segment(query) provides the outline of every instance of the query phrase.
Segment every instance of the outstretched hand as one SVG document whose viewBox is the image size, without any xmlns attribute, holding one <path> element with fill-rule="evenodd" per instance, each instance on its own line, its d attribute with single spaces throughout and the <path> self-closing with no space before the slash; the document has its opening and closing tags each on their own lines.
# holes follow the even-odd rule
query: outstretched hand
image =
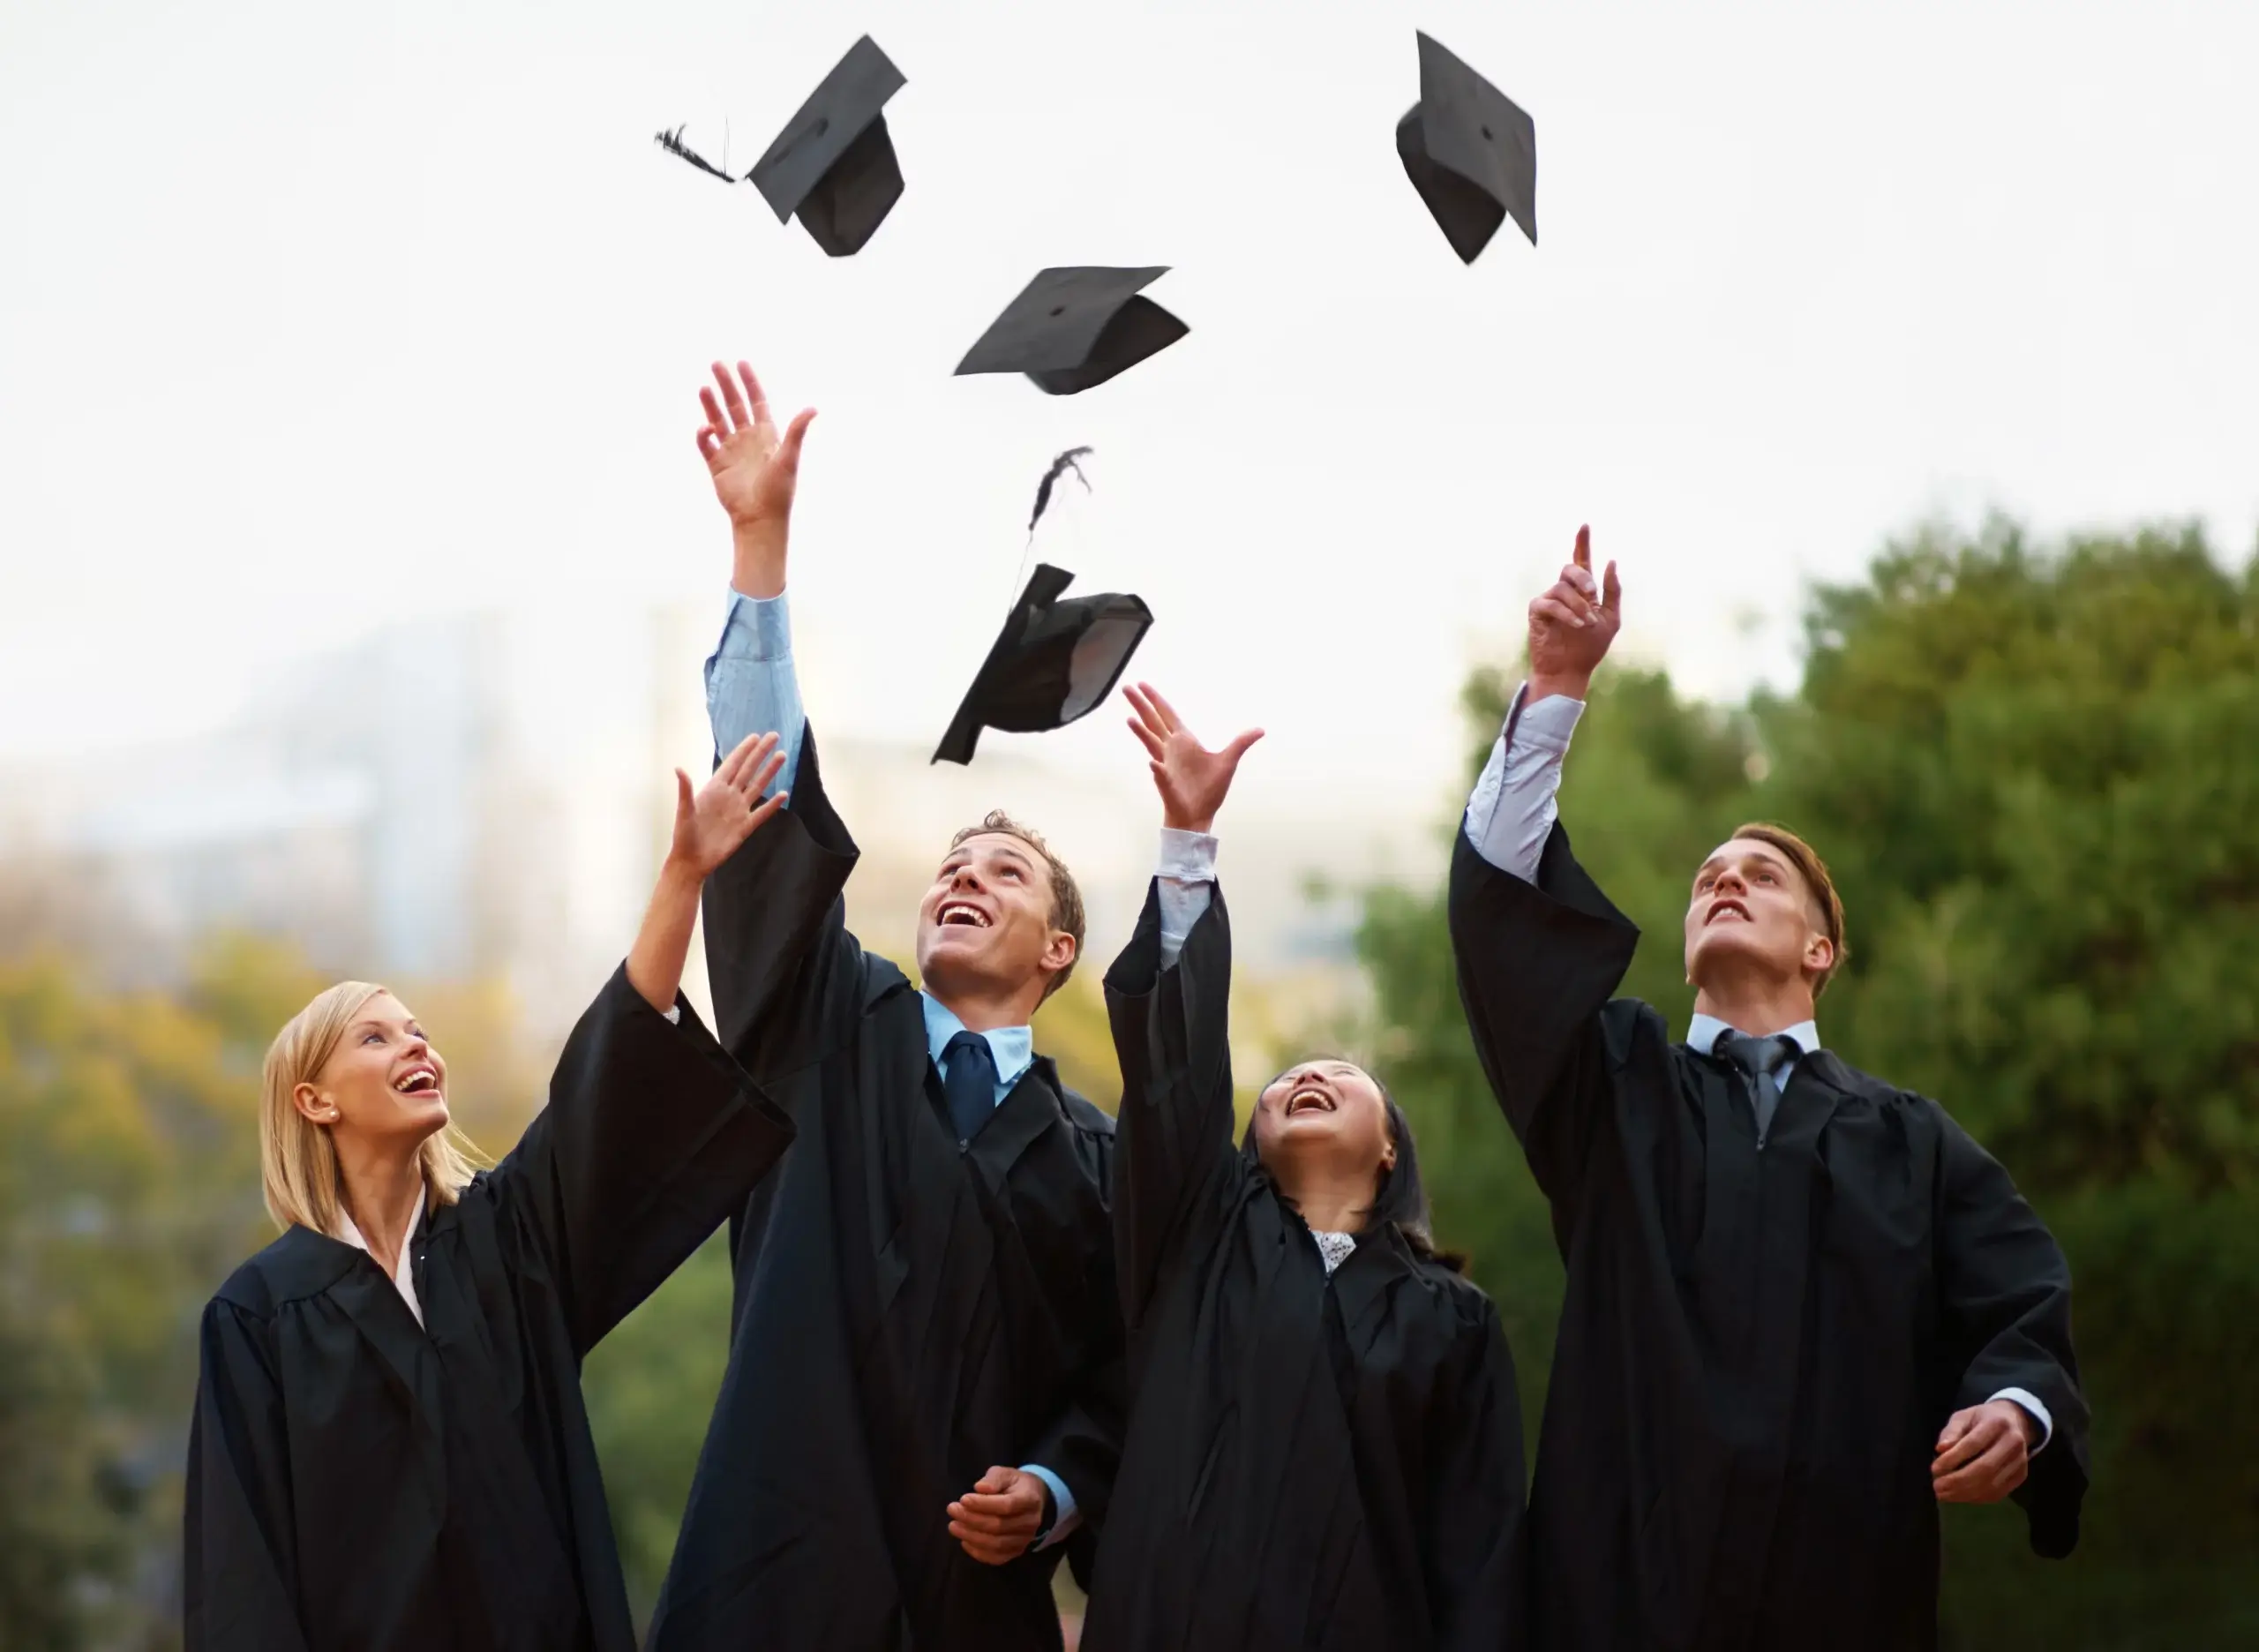
<svg viewBox="0 0 2259 1652">
<path fill-rule="evenodd" d="M 669 860 L 703 881 L 784 804 L 788 794 L 782 792 L 765 799 L 762 795 L 784 767 L 784 755 L 777 750 L 778 736 L 772 732 L 748 736 L 723 762 L 695 793 L 688 773 L 677 769 L 678 800 Z"/>
<path fill-rule="evenodd" d="M 1242 756 L 1265 733 L 1260 728 L 1243 732 L 1219 751 L 1205 748 L 1162 695 L 1149 684 L 1141 683 L 1124 689 L 1125 697 L 1137 715 L 1128 720 L 1130 728 L 1148 751 L 1151 770 L 1164 806 L 1165 824 L 1174 829 L 1205 833 L 1212 830 L 1214 818 L 1228 791 Z"/>
<path fill-rule="evenodd" d="M 718 361 L 710 368 L 717 385 L 699 392 L 706 423 L 697 432 L 696 444 L 709 469 L 717 497 L 729 516 L 739 549 L 735 583 L 747 596 L 772 598 L 783 590 L 785 552 L 804 434 L 815 416 L 814 409 L 801 409 L 780 435 L 760 382 L 747 362 L 739 361 L 734 376 Z"/>
<path fill-rule="evenodd" d="M 1596 582 L 1592 570 L 1589 527 L 1579 528 L 1572 559 L 1553 585 L 1529 604 L 1528 642 L 1531 700 L 1558 693 L 1580 700 L 1585 698 L 1591 676 L 1608 652 L 1621 626 L 1620 588 L 1614 561 L 1608 562 L 1603 578 Z"/>
</svg>

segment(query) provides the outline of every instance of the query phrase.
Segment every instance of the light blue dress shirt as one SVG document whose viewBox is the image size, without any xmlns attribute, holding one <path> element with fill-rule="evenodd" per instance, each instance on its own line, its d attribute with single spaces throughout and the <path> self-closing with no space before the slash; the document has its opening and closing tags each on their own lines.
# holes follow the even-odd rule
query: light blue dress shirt
<svg viewBox="0 0 2259 1652">
<path fill-rule="evenodd" d="M 1494 867 L 1527 882 L 1534 881 L 1557 812 L 1557 794 L 1561 769 L 1584 702 L 1553 695 L 1525 706 L 1527 684 L 1516 692 L 1504 728 L 1470 797 L 1462 828 L 1471 845 Z M 2045 1404 L 2030 1392 L 2012 1386 L 1995 1393 L 1990 1399 L 2013 1400 L 2041 1424 L 2042 1438 L 2033 1455 L 2052 1438 L 2052 1416 Z M 1685 1046 L 1707 1057 L 1720 1034 L 1733 1028 L 1712 1016 L 1693 1015 Z M 1815 1023 L 1808 1020 L 1783 1030 L 1802 1056 L 1823 1048 Z M 1784 1094 L 1799 1057 L 1792 1056 L 1775 1070 L 1775 1082 Z"/>
<path fill-rule="evenodd" d="M 792 654 L 789 612 L 783 594 L 773 599 L 752 599 L 732 589 L 722 637 L 703 668 L 717 761 L 751 733 L 776 732 L 787 759 L 772 789 L 791 790 L 806 722 Z M 999 1106 L 1033 1062 L 1032 1027 L 1024 1025 L 986 1031 L 997 1076 L 994 1103 Z M 1077 1500 L 1062 1479 L 1041 1465 L 1022 1464 L 1021 1470 L 1043 1481 L 1054 1500 L 1054 1521 L 1039 1548 L 1048 1548 L 1069 1536 L 1080 1522 Z M 961 1020 L 929 994 L 920 994 L 930 1056 L 939 1072 L 949 1040 L 965 1029 Z"/>
</svg>

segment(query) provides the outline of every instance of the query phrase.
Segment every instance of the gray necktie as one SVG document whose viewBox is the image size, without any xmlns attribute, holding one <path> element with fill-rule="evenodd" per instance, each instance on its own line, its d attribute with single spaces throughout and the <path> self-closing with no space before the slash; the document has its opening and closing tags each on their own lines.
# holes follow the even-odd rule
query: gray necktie
<svg viewBox="0 0 2259 1652">
<path fill-rule="evenodd" d="M 1758 1142 L 1763 1145 L 1780 1102 L 1781 1093 L 1774 1076 L 1779 1068 L 1802 1053 L 1796 1040 L 1782 1034 L 1759 1039 L 1729 1030 L 1719 1034 L 1713 1046 L 1713 1054 L 1738 1069 L 1749 1080 L 1753 1100 Z"/>
</svg>

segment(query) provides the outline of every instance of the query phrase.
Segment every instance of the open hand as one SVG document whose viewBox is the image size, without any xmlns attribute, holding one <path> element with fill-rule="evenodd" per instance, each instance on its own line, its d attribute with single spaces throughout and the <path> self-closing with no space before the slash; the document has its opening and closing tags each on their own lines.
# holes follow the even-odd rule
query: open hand
<svg viewBox="0 0 2259 1652">
<path fill-rule="evenodd" d="M 1242 732 L 1220 751 L 1204 747 L 1162 695 L 1149 684 L 1141 683 L 1124 689 L 1125 697 L 1137 713 L 1128 725 L 1148 751 L 1154 781 L 1164 804 L 1165 824 L 1174 829 L 1205 833 L 1212 830 L 1215 815 L 1226 797 L 1242 756 L 1265 733 L 1260 728 Z"/>
<path fill-rule="evenodd" d="M 1048 1489 L 1038 1476 L 1013 1468 L 992 1467 L 968 1493 L 948 1506 L 949 1530 L 971 1558 L 989 1566 L 1002 1566 L 1027 1553 L 1046 1526 L 1050 1500 Z"/>
<path fill-rule="evenodd" d="M 1982 1504 L 2000 1501 L 2023 1483 L 2028 1475 L 2030 1449 L 2039 1435 L 2038 1421 L 2011 1400 L 1997 1400 L 1954 1413 L 1937 1439 L 1932 1471 L 1934 1494 L 1940 1502 Z"/>
<path fill-rule="evenodd" d="M 777 749 L 779 737 L 774 732 L 748 736 L 729 755 L 694 795 L 689 775 L 677 769 L 678 800 L 669 859 L 703 881 L 785 803 L 788 795 L 782 792 L 764 800 L 762 795 L 783 768 L 784 757 Z"/>
<path fill-rule="evenodd" d="M 721 392 L 719 401 L 713 387 L 699 392 L 706 422 L 697 433 L 697 445 L 709 467 L 717 498 L 735 526 L 788 520 L 793 499 L 802 441 L 815 410 L 802 409 L 780 438 L 761 384 L 748 364 L 739 361 L 734 379 L 721 362 L 710 368 Z"/>
<path fill-rule="evenodd" d="M 1605 657 L 1621 626 L 1620 589 L 1614 561 L 1607 564 L 1604 577 L 1596 582 L 1592 571 L 1589 527 L 1579 528 L 1572 559 L 1555 583 L 1531 603 L 1527 612 L 1532 700 L 1557 693 L 1583 700 L 1593 672 Z"/>
</svg>

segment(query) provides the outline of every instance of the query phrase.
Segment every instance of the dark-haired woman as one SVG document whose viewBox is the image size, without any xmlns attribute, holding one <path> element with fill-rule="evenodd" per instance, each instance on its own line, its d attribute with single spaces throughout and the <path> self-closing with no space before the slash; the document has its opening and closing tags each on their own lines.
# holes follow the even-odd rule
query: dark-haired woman
<svg viewBox="0 0 2259 1652">
<path fill-rule="evenodd" d="M 451 1126 L 447 1065 L 404 1004 L 375 983 L 342 982 L 322 992 L 280 1032 L 265 1063 L 261 1158 L 266 1203 L 283 1234 L 225 1281 L 206 1310 L 185 1499 L 184 1647 L 199 1652 L 634 1652 L 634 1633 L 580 1385 L 581 1359 L 733 1211 L 792 1140 L 793 1126 L 700 1025 L 678 990 L 703 880 L 782 805 L 761 795 L 781 765 L 773 734 L 745 740 L 698 792 L 680 776 L 673 840 L 634 950 L 576 1025 L 552 1079 L 547 1103 L 500 1166 L 483 1171 Z"/>
<path fill-rule="evenodd" d="M 1212 818 L 1254 732 L 1215 753 L 1203 748 L 1161 696 L 1142 685 L 1129 694 L 1165 809 L 1163 861 L 1135 935 L 1105 981 L 1122 1082 L 1114 1199 L 1119 1279 L 1132 1361 L 1132 1411 L 1116 1492 L 1103 1533 L 1084 1644 L 1093 1652 L 1498 1648 L 1520 1646 L 1523 1493 L 1520 1416 L 1512 1365 L 1492 1304 L 1431 1246 L 1411 1135 L 1401 1112 L 1369 1073 L 1344 1060 L 1303 1061 L 1265 1086 L 1244 1139 L 1235 1145 L 1227 1017 L 1231 954 L 1227 915 L 1212 880 Z"/>
</svg>

